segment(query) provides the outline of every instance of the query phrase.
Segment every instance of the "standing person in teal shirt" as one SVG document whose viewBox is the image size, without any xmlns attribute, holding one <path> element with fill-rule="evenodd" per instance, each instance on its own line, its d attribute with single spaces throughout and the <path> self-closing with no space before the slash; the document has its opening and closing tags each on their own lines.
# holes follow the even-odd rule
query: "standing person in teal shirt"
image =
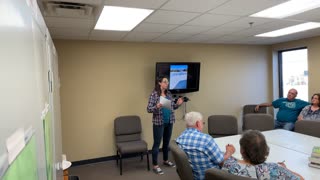
<svg viewBox="0 0 320 180">
<path fill-rule="evenodd" d="M 153 171 L 157 174 L 164 174 L 158 163 L 158 158 L 159 148 L 162 138 L 163 140 L 162 146 L 163 156 L 163 165 L 171 167 L 176 167 L 173 163 L 168 160 L 169 144 L 171 137 L 173 126 L 175 119 L 174 110 L 178 109 L 183 102 L 183 98 L 179 98 L 176 103 L 175 103 L 171 93 L 168 89 L 169 82 L 167 77 L 157 77 L 156 85 L 150 96 L 147 108 L 147 112 L 151 113 L 153 114 L 152 118 L 153 126 L 153 139 L 154 141 L 152 149 L 152 155 Z M 171 101 L 171 106 L 168 108 L 164 107 L 160 102 L 160 98 L 165 98 Z"/>
<path fill-rule="evenodd" d="M 290 89 L 287 94 L 287 98 L 280 98 L 276 100 L 271 103 L 263 103 L 256 106 L 255 110 L 258 111 L 260 107 L 268 107 L 272 106 L 275 108 L 279 108 L 275 122 L 275 129 L 279 129 L 279 128 L 293 131 L 295 123 L 297 120 L 297 118 L 303 108 L 310 104 L 307 102 L 299 99 L 295 99 L 298 93 L 296 89 Z"/>
</svg>

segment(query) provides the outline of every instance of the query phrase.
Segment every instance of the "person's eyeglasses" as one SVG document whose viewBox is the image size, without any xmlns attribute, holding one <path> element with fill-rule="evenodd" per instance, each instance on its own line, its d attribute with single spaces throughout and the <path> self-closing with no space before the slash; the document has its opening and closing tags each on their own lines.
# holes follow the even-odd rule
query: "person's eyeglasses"
<svg viewBox="0 0 320 180">
<path fill-rule="evenodd" d="M 164 83 L 168 84 L 170 82 L 168 81 L 162 81 L 162 83 Z"/>
</svg>

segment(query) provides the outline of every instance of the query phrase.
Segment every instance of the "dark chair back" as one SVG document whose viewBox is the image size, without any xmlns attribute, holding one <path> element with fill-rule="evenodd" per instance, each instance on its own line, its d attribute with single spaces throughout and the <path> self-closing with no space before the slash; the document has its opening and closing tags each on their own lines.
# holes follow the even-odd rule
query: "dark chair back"
<svg viewBox="0 0 320 180">
<path fill-rule="evenodd" d="M 249 104 L 251 105 L 245 105 L 243 108 L 243 115 L 245 115 L 251 113 L 261 113 L 266 114 L 267 112 L 267 108 L 265 107 L 261 107 L 260 106 L 259 111 L 256 112 L 255 109 L 255 107 L 258 105 L 254 104 Z"/>
<path fill-rule="evenodd" d="M 244 116 L 243 127 L 243 131 L 251 129 L 254 130 L 265 131 L 274 129 L 274 119 L 272 115 L 268 114 L 247 114 Z"/>
<path fill-rule="evenodd" d="M 231 115 L 213 115 L 208 117 L 208 132 L 212 137 L 217 138 L 215 137 L 220 137 L 234 135 L 238 134 L 238 123 L 236 117 L 235 117 Z"/>
<path fill-rule="evenodd" d="M 193 180 L 193 176 L 192 169 L 188 160 L 188 158 L 185 152 L 181 149 L 180 148 L 174 140 L 173 139 L 170 143 L 170 149 L 172 153 L 174 160 L 176 164 L 177 172 L 181 180 Z"/>
<path fill-rule="evenodd" d="M 141 140 L 141 122 L 139 116 L 121 116 L 116 118 L 114 124 L 114 128 L 116 140 L 117 143 L 122 142 L 132 141 L 136 141 Z"/>
<path fill-rule="evenodd" d="M 222 170 L 214 168 L 213 168 L 206 170 L 205 175 L 205 180 L 248 180 L 252 178 L 246 177 L 245 177 L 234 175 Z"/>
<path fill-rule="evenodd" d="M 267 112 L 267 108 L 265 107 L 261 107 L 260 106 L 259 111 L 255 111 L 255 106 L 256 108 L 257 104 L 247 104 L 249 105 L 245 105 L 243 108 L 243 114 L 242 119 L 243 121 L 241 122 L 244 122 L 244 118 L 246 114 L 266 114 Z M 242 129 L 244 130 L 244 125 L 242 125 Z"/>
<path fill-rule="evenodd" d="M 302 121 L 296 121 L 294 131 L 300 133 L 316 137 L 320 138 L 320 121 L 312 120 L 300 120 Z"/>
</svg>

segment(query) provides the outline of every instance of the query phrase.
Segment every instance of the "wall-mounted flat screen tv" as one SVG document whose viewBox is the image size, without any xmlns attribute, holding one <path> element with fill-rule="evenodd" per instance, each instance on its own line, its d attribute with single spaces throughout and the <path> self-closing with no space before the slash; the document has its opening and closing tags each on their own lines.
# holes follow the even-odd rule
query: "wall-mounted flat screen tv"
<svg viewBox="0 0 320 180">
<path fill-rule="evenodd" d="M 161 76 L 164 76 L 168 78 L 169 82 L 169 88 L 170 92 L 175 93 L 173 94 L 182 93 L 186 93 L 199 91 L 200 71 L 200 62 L 157 62 L 156 65 L 156 76 L 155 74 L 156 79 Z"/>
</svg>

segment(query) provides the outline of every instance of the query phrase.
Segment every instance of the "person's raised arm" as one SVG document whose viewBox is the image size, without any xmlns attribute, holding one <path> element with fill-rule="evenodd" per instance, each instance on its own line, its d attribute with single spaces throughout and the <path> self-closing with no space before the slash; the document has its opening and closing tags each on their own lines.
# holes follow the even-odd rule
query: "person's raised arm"
<svg viewBox="0 0 320 180">
<path fill-rule="evenodd" d="M 223 160 L 224 159 L 219 165 L 221 168 L 223 165 L 225 160 L 226 160 L 232 156 L 234 154 L 235 150 L 234 146 L 232 144 L 228 144 L 227 146 L 226 144 L 226 152 L 224 154 Z"/>
<path fill-rule="evenodd" d="M 235 147 L 231 144 L 227 144 L 229 145 L 226 145 L 226 151 L 224 155 L 224 160 L 225 160 L 231 157 L 232 155 L 232 153 L 233 155 L 235 151 Z"/>
<path fill-rule="evenodd" d="M 179 97 L 177 101 L 175 105 L 174 103 L 174 109 L 176 109 L 184 102 L 182 98 L 180 96 L 180 99 Z"/>
<path fill-rule="evenodd" d="M 255 108 L 256 113 L 258 110 L 259 112 L 259 108 L 262 107 L 269 107 L 273 106 L 272 103 L 261 103 L 263 104 L 258 104 Z"/>
</svg>

